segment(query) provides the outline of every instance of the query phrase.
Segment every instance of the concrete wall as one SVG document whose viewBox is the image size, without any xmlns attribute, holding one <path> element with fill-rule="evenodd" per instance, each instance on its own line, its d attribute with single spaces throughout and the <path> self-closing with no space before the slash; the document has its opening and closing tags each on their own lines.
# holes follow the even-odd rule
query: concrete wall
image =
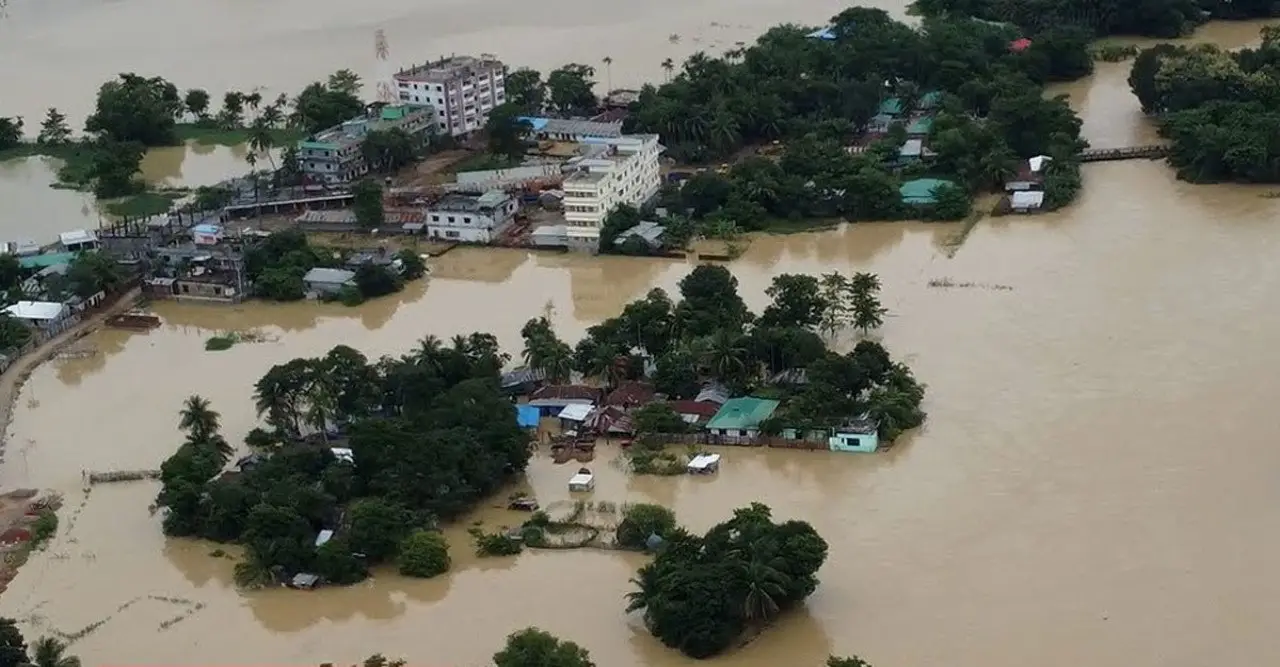
<svg viewBox="0 0 1280 667">
<path fill-rule="evenodd" d="M 457 183 L 461 185 L 474 185 L 488 183 L 497 183 L 516 182 L 558 175 L 562 172 L 559 164 L 544 164 L 511 168 L 509 169 L 460 172 L 456 175 Z"/>
</svg>

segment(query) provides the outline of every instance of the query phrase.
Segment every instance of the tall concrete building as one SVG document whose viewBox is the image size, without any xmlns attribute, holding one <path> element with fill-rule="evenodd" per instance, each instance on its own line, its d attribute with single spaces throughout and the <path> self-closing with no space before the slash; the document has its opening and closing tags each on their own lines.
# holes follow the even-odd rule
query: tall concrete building
<svg viewBox="0 0 1280 667">
<path fill-rule="evenodd" d="M 663 149 L 657 135 L 624 135 L 616 138 L 587 139 L 582 142 L 581 154 L 569 160 L 565 166 L 563 209 L 567 225 L 566 232 L 570 246 L 579 249 L 591 249 L 598 246 L 600 231 L 606 216 L 619 205 L 627 204 L 639 207 L 655 196 L 661 185 L 659 157 Z"/>
<path fill-rule="evenodd" d="M 460 136 L 482 129 L 491 110 L 506 101 L 504 86 L 505 68 L 504 63 L 489 57 L 453 56 L 399 71 L 394 76 L 399 100 L 410 104 L 434 107 L 436 113 L 439 133 Z"/>
<path fill-rule="evenodd" d="M 369 171 L 361 148 L 369 132 L 399 129 L 413 135 L 427 135 L 435 124 L 433 109 L 406 105 L 372 105 L 365 114 L 323 131 L 298 142 L 298 164 L 301 171 L 312 184 L 338 185 L 344 184 L 364 176 Z"/>
</svg>

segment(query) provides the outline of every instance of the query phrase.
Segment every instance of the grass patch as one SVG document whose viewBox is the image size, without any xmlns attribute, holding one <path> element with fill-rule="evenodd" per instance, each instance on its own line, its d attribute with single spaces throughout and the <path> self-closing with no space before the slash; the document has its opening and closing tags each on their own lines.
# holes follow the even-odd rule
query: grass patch
<svg viewBox="0 0 1280 667">
<path fill-rule="evenodd" d="M 226 331 L 217 333 L 206 341 L 205 346 L 206 351 L 221 351 L 229 349 L 239 343 L 249 343 L 268 342 L 274 339 L 260 332 L 252 331 Z"/>
<path fill-rule="evenodd" d="M 59 522 L 56 512 L 51 509 L 43 509 L 39 513 L 36 519 L 31 525 L 31 533 L 32 537 L 31 542 L 33 548 L 40 548 L 51 539 L 56 533 Z"/>
<path fill-rule="evenodd" d="M 1115 44 L 1098 45 L 1093 51 L 1094 58 L 1107 62 L 1119 62 L 1136 57 L 1139 51 L 1138 47 L 1133 45 Z"/>
<path fill-rule="evenodd" d="M 147 217 L 168 212 L 172 207 L 174 201 L 186 195 L 183 191 L 176 191 L 155 192 L 149 191 L 108 202 L 104 207 L 105 212 L 115 217 Z"/>
<path fill-rule="evenodd" d="M 178 139 L 183 142 L 191 142 L 201 145 L 237 146 L 248 142 L 249 132 L 248 128 L 240 128 L 230 129 L 205 125 L 197 123 L 180 123 L 175 126 L 175 133 Z M 271 129 L 271 136 L 273 144 L 282 147 L 296 142 L 305 137 L 305 131 L 289 128 Z"/>
<path fill-rule="evenodd" d="M 454 164 L 448 170 L 452 172 L 481 171 L 490 170 L 507 169 L 521 166 L 522 160 L 509 158 L 509 156 L 486 153 L 474 153 Z"/>
<path fill-rule="evenodd" d="M 834 230 L 840 223 L 839 219 L 805 219 L 775 218 L 766 221 L 761 230 L 766 233 L 783 235 L 788 234 Z"/>
</svg>

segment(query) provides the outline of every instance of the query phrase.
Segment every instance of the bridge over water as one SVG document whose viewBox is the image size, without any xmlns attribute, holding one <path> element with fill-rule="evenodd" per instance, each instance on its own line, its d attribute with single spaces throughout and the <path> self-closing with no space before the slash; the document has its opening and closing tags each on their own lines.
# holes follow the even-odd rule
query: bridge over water
<svg viewBox="0 0 1280 667">
<path fill-rule="evenodd" d="M 1147 145 L 1105 148 L 1088 148 L 1080 152 L 1081 163 L 1128 160 L 1137 159 L 1154 159 L 1166 157 L 1169 152 L 1169 146 L 1155 144 Z"/>
</svg>

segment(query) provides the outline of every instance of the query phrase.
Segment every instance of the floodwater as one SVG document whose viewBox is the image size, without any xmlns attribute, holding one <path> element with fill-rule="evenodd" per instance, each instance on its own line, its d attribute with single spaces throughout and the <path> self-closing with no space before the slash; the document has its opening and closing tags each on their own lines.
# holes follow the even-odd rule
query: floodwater
<svg viewBox="0 0 1280 667">
<path fill-rule="evenodd" d="M 827 655 L 856 653 L 880 666 L 911 665 L 1199 667 L 1208 663 L 1263 665 L 1279 662 L 1280 584 L 1272 573 L 1280 548 L 1273 529 L 1280 496 L 1273 397 L 1280 393 L 1280 358 L 1276 352 L 1280 202 L 1267 189 L 1180 184 L 1162 163 L 1138 161 L 1088 166 L 1081 201 L 1056 215 L 982 221 L 952 254 L 953 225 L 866 224 L 815 234 L 757 239 L 732 267 L 747 301 L 759 309 L 770 277 L 782 272 L 873 271 L 880 274 L 892 315 L 878 336 L 929 385 L 929 423 L 888 454 L 867 456 L 726 449 L 723 470 L 715 478 L 626 478 L 610 462 L 617 453 L 605 447 L 591 466 L 599 475 L 594 500 L 660 502 L 700 530 L 754 499 L 813 523 L 832 545 L 820 588 L 802 609 L 721 662 L 738 667 L 821 664 Z M 457 567 L 437 581 L 406 581 L 386 571 L 359 587 L 311 592 L 238 592 L 229 584 L 233 560 L 211 556 L 214 545 L 166 541 L 148 510 L 157 488 L 147 483 L 97 486 L 87 499 L 80 491 L 81 470 L 154 467 L 177 446 L 176 413 L 188 393 L 211 398 L 233 442 L 254 425 L 250 386 L 271 364 L 348 343 L 373 356 L 404 351 L 422 336 L 491 330 L 515 354 L 522 322 L 548 312 L 560 333 L 571 338 L 655 285 L 672 290 L 690 263 L 459 249 L 435 261 L 431 280 L 358 309 L 315 305 L 158 306 L 165 326 L 147 334 L 102 331 L 76 344 L 93 356 L 52 361 L 35 372 L 18 400 L 0 487 L 43 486 L 67 493 L 63 527 L 47 552 L 35 556 L 0 599 L 0 613 L 22 618 L 29 634 L 94 626 L 72 648 L 90 664 L 306 664 L 354 662 L 376 651 L 427 665 L 482 665 L 511 631 L 534 624 L 586 646 L 601 666 L 690 665 L 652 639 L 621 609 L 638 557 L 578 550 L 476 561 L 460 526 L 450 531 Z M 303 61 L 318 74 L 339 65 L 383 19 L 399 54 L 428 10 L 379 3 L 307 13 L 299 3 L 262 4 L 129 2 L 68 8 L 13 0 L 10 16 L 26 16 L 49 60 L 25 54 L 16 89 L 56 71 L 84 81 L 182 46 L 190 57 L 158 59 L 187 79 L 241 81 L 246 74 L 295 79 Z M 484 6 L 445 5 L 422 35 L 453 34 L 430 45 L 433 50 L 476 50 L 505 40 L 519 50 L 510 60 L 546 64 L 590 53 L 608 40 L 621 76 L 624 47 L 666 58 L 665 32 L 691 33 L 720 13 L 748 17 L 756 28 L 786 17 L 813 22 L 836 7 L 743 7 L 706 2 L 599 9 L 603 16 L 580 21 L 571 40 L 527 29 L 587 6 L 565 2 L 552 12 L 522 13 L 497 26 Z M 1087 137 L 1100 146 L 1147 142 L 1152 136 L 1126 89 L 1127 64 L 1103 65 L 1092 80 L 1061 87 L 1084 115 Z M 567 499 L 566 481 L 579 464 L 556 466 L 541 454 L 526 481 L 543 504 Z M 216 330 L 258 328 L 275 339 L 211 354 L 202 345 Z M 37 178 L 27 187 L 0 179 L 33 215 L 54 213 Z M 1248 43 L 1258 24 L 1212 25 L 1206 33 L 1227 46 Z M 206 26 L 200 34 L 141 32 L 163 21 Z M 488 508 L 474 517 L 494 526 L 521 518 Z M 7 82 L 20 68 L 0 57 Z"/>
</svg>

